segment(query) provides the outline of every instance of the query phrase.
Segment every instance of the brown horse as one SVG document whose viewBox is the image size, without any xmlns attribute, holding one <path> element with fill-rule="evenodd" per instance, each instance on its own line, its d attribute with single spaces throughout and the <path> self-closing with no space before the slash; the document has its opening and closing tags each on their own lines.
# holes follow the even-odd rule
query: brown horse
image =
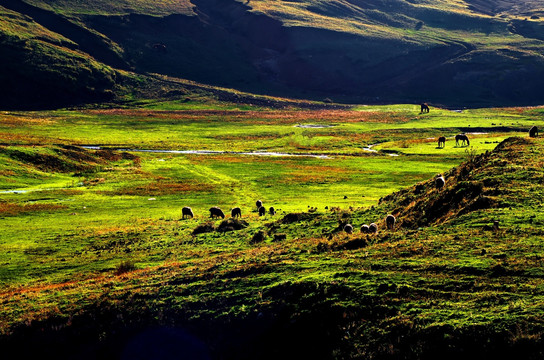
<svg viewBox="0 0 544 360">
<path fill-rule="evenodd" d="M 428 104 L 427 103 L 423 103 L 421 104 L 421 108 L 420 112 L 422 113 L 426 113 L 424 112 L 428 113 L 430 109 L 429 108 Z"/>
<path fill-rule="evenodd" d="M 470 142 L 467 135 L 465 134 L 457 134 L 455 138 L 456 142 L 456 146 L 459 146 L 459 142 L 461 142 L 461 146 L 466 146 L 470 145 Z"/>
<path fill-rule="evenodd" d="M 442 136 L 438 138 L 438 148 L 446 147 L 445 146 L 446 138 L 443 136 Z"/>
</svg>

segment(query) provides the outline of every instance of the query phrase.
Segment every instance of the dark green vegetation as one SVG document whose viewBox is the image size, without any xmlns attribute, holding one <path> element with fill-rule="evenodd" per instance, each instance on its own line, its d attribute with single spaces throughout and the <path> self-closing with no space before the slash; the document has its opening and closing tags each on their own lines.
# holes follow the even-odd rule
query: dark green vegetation
<svg viewBox="0 0 544 360">
<path fill-rule="evenodd" d="M 0 108 L 41 108 L 102 101 L 124 101 L 147 95 L 185 98 L 193 94 L 195 86 L 186 82 L 173 89 L 171 81 L 149 74 L 158 74 L 262 94 L 354 103 L 429 102 L 454 107 L 492 105 L 499 106 L 540 104 L 544 100 L 540 87 L 544 79 L 542 4 L 538 0 L 509 1 L 391 0 L 387 1 L 323 0 L 276 1 L 195 0 L 163 1 L 4 0 L 0 6 L 0 83 Z M 213 96 L 214 90 L 197 89 Z"/>
<path fill-rule="evenodd" d="M 160 351 L 188 358 L 257 359 L 297 358 L 340 359 L 376 359 L 541 358 L 542 351 L 544 284 L 542 230 L 542 196 L 544 141 L 526 138 L 532 124 L 544 129 L 543 108 L 480 109 L 457 112 L 433 108 L 429 114 L 419 114 L 418 106 L 360 107 L 348 110 L 279 110 L 257 106 L 180 100 L 176 102 L 145 101 L 139 109 L 63 110 L 44 112 L 3 112 L 0 116 L 0 277 L 0 348 L 3 354 L 82 359 L 157 358 Z M 120 149 L 230 150 L 226 153 L 197 154 L 124 151 Z M 278 209 L 278 214 L 259 217 L 254 206 L 257 198 Z M 472 131 L 470 147 L 456 147 L 452 137 L 461 131 Z M 210 206 L 219 206 L 228 214 L 226 219 L 208 219 Z M 362 235 L 359 226 L 376 222 L 380 231 L 375 235 Z M 389 212 L 398 217 L 394 231 L 385 230 L 384 218 Z M 447 184 L 440 192 L 433 186 L 436 173 L 443 173 Z M 239 154 L 258 151 L 285 153 L 300 156 L 263 156 Z M 196 218 L 181 220 L 181 207 L 191 205 Z M 228 210 L 236 205 L 242 207 L 242 220 L 232 220 Z M 437 149 L 436 136 L 447 136 L 445 149 Z M 341 231 L 347 222 L 355 227 L 354 235 Z M 98 145 L 108 149 L 86 149 L 82 145 Z M 328 159 L 300 155 L 328 155 Z"/>
</svg>

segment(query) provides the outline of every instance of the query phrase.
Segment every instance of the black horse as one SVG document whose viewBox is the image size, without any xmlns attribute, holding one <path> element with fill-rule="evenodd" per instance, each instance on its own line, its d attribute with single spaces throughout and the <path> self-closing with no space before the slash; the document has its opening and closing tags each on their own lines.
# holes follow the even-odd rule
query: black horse
<svg viewBox="0 0 544 360">
<path fill-rule="evenodd" d="M 430 109 L 429 108 L 428 104 L 426 103 L 422 103 L 421 106 L 421 111 L 419 112 L 424 113 L 426 113 L 424 112 L 428 113 Z"/>
<path fill-rule="evenodd" d="M 461 142 L 461 145 L 464 146 L 464 145 L 466 146 L 470 145 L 470 142 L 467 135 L 465 134 L 457 134 L 455 138 L 456 142 L 456 146 L 459 146 L 459 142 Z"/>
<path fill-rule="evenodd" d="M 438 147 L 440 148 L 445 147 L 446 138 L 443 136 L 442 136 L 438 138 Z"/>
</svg>

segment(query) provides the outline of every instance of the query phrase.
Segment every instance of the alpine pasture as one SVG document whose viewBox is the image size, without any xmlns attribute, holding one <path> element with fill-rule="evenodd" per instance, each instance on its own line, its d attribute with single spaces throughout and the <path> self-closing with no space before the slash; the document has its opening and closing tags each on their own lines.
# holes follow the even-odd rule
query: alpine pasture
<svg viewBox="0 0 544 360">
<path fill-rule="evenodd" d="M 542 175 L 539 157 L 544 148 L 540 139 L 526 140 L 531 126 L 544 127 L 543 107 L 445 110 L 431 106 L 430 113 L 419 113 L 420 105 L 362 106 L 308 110 L 294 107 L 277 109 L 247 105 L 174 101 L 150 102 L 128 108 L 96 108 L 0 113 L 0 268 L 1 344 L 11 351 L 28 341 L 39 346 L 43 341 L 62 345 L 51 352 L 61 357 L 91 351 L 84 356 L 119 357 L 138 333 L 150 327 L 185 328 L 198 337 L 210 355 L 237 358 L 245 350 L 249 359 L 300 356 L 378 358 L 431 356 L 450 346 L 473 352 L 477 341 L 488 341 L 487 354 L 514 351 L 521 340 L 538 347 L 541 323 L 533 318 L 540 313 L 542 271 L 538 227 L 544 217 L 537 187 L 520 185 Z M 255 204 L 258 200 L 277 211 L 260 217 Z M 456 146 L 454 136 L 465 132 L 470 139 L 470 146 Z M 210 219 L 210 207 L 221 207 L 227 219 Z M 378 234 L 361 234 L 361 225 L 377 223 Z M 433 187 L 438 173 L 445 175 L 446 185 L 440 192 Z M 386 229 L 385 216 L 393 211 L 397 221 L 393 229 Z M 241 207 L 241 219 L 229 219 L 233 207 Z M 191 207 L 195 217 L 182 218 L 182 207 Z M 446 136 L 445 147 L 438 147 L 438 136 Z M 353 226 L 352 235 L 342 231 L 347 223 Z"/>
</svg>

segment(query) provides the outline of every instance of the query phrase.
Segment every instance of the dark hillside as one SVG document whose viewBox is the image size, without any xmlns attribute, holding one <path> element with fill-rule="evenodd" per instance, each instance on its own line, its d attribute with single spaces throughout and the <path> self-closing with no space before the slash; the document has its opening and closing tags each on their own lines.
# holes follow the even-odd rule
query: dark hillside
<svg viewBox="0 0 544 360">
<path fill-rule="evenodd" d="M 102 1 L 93 4 L 68 0 L 46 2 L 39 0 L 6 0 L 0 9 L 0 39 L 5 55 L 1 61 L 0 79 L 11 86 L 2 94 L 1 107 L 103 101 L 126 89 L 122 76 L 113 77 L 110 69 L 129 69 L 139 74 L 155 73 L 262 94 L 352 102 L 418 102 L 423 100 L 449 106 L 523 105 L 543 103 L 542 93 L 539 89 L 544 77 L 542 9 L 535 1 L 513 2 L 507 1 L 452 3 L 440 0 L 428 2 L 398 0 L 371 2 L 347 0 L 335 1 L 310 0 L 291 2 L 193 0 L 176 3 L 162 2 L 152 8 L 141 0 L 128 0 L 114 4 Z M 43 33 L 49 33 L 48 40 L 44 40 Z"/>
<path fill-rule="evenodd" d="M 0 45 L 2 52 L 0 59 L 0 80 L 3 84 L 0 88 L 0 105 L 4 108 L 19 108 L 36 107 L 49 108 L 83 102 L 112 100 L 114 87 L 119 80 L 114 69 L 95 59 L 105 60 L 118 59 L 106 44 L 107 39 L 100 39 L 94 34 L 53 14 L 34 8 L 19 1 L 5 1 L 0 6 Z M 80 50 L 82 46 L 71 39 L 75 39 L 82 44 L 89 44 L 88 48 L 96 49 L 96 58 Z M 97 54 L 104 48 L 104 57 Z M 116 65 L 120 65 L 120 61 L 110 61 Z M 31 16 L 36 17 L 35 22 Z"/>
</svg>

